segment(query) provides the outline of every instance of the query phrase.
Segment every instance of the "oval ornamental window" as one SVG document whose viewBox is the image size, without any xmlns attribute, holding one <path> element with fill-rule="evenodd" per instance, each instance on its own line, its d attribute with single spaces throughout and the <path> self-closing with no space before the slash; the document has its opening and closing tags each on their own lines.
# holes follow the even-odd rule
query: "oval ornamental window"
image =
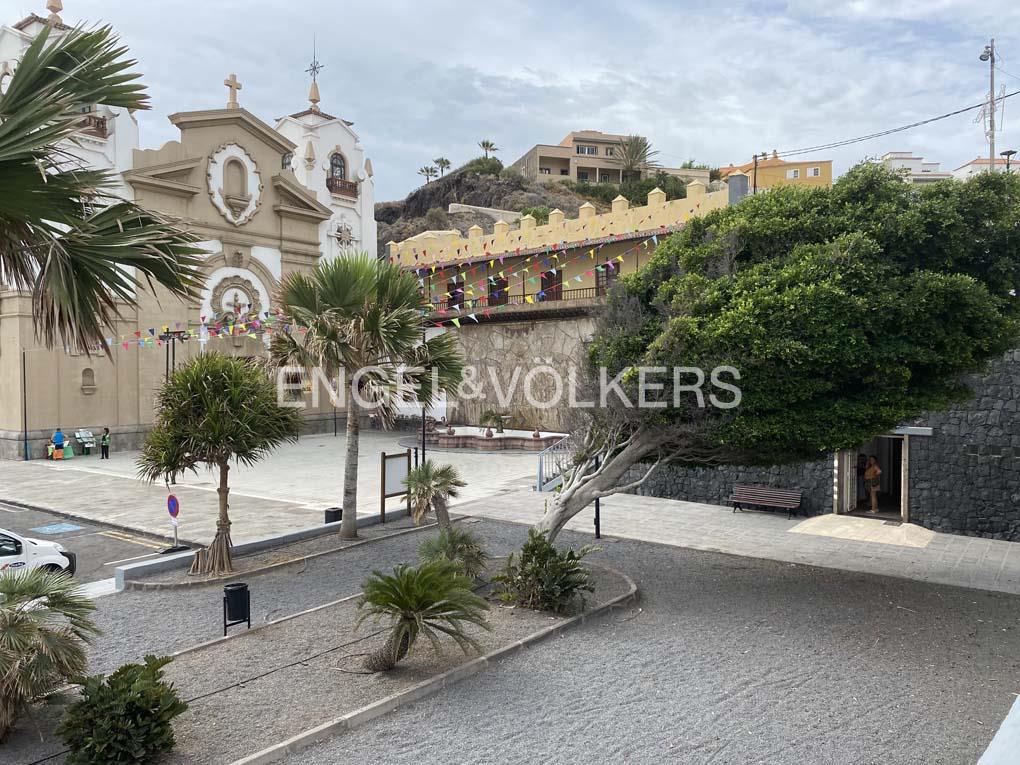
<svg viewBox="0 0 1020 765">
<path fill-rule="evenodd" d="M 346 180 L 346 163 L 344 157 L 338 153 L 334 153 L 330 160 L 330 176 L 333 178 L 342 179 Z"/>
</svg>

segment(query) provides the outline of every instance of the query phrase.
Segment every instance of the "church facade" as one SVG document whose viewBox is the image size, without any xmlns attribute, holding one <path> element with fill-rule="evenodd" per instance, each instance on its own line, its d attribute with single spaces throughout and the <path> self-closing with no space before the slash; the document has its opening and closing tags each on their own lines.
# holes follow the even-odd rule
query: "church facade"
<svg viewBox="0 0 1020 765">
<path fill-rule="evenodd" d="M 350 250 L 376 248 L 372 167 L 350 122 L 320 111 L 318 83 L 313 79 L 309 107 L 269 125 L 240 105 L 238 77 L 231 75 L 224 81 L 228 97 L 223 109 L 177 112 L 168 117 L 180 135 L 157 149 L 140 149 L 138 124 L 128 111 L 88 106 L 75 144 L 66 147 L 86 166 L 115 170 L 121 182 L 117 192 L 149 209 L 177 219 L 200 240 L 199 245 L 206 252 L 203 288 L 195 300 L 184 302 L 159 290 L 140 289 L 135 307 L 124 306 L 117 326 L 109 329 L 108 353 L 78 354 L 63 348 L 45 348 L 35 337 L 30 296 L 0 285 L 0 459 L 40 458 L 51 434 L 59 426 L 70 435 L 79 429 L 111 429 L 116 449 L 139 447 L 152 422 L 155 394 L 170 367 L 206 350 L 250 357 L 263 356 L 270 337 L 275 296 L 282 279 L 292 272 L 311 270 L 320 258 L 341 257 Z M 60 19 L 61 2 L 49 0 L 49 17 L 33 16 L 0 29 L 0 71 L 9 75 L 32 40 L 49 24 L 57 35 L 71 28 Z M 309 428 L 327 420 L 331 428 L 334 412 L 327 400 L 317 409 L 306 410 Z"/>
</svg>

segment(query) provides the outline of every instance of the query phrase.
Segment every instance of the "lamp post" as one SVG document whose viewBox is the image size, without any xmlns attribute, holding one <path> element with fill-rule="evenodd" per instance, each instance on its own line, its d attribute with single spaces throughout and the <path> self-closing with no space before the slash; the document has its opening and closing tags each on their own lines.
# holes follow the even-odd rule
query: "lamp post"
<svg viewBox="0 0 1020 765">
<path fill-rule="evenodd" d="M 1010 172 L 1011 159 L 1017 152 L 1011 149 L 1000 152 L 1000 156 L 1004 157 L 1006 161 L 1005 172 L 1008 173 Z"/>
<path fill-rule="evenodd" d="M 171 373 L 176 367 L 176 343 L 179 341 L 186 341 L 188 332 L 185 330 L 168 330 L 160 335 L 159 339 L 163 341 L 166 346 L 166 352 L 165 375 L 167 381 Z"/>
<path fill-rule="evenodd" d="M 990 80 L 989 91 L 989 125 L 988 130 L 989 152 L 989 172 L 995 172 L 995 81 L 994 77 L 995 63 L 995 41 L 992 37 L 989 44 L 985 46 L 984 50 L 978 58 L 989 63 L 989 76 Z"/>
</svg>

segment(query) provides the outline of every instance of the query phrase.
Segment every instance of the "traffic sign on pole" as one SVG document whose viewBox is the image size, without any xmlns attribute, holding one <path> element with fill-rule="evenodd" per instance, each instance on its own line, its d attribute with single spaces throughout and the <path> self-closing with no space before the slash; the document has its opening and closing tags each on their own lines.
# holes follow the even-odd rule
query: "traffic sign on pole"
<svg viewBox="0 0 1020 765">
<path fill-rule="evenodd" d="M 172 494 L 169 494 L 167 500 L 167 509 L 169 514 L 172 518 L 176 518 L 178 516 L 180 508 L 179 502 L 176 496 Z"/>
</svg>

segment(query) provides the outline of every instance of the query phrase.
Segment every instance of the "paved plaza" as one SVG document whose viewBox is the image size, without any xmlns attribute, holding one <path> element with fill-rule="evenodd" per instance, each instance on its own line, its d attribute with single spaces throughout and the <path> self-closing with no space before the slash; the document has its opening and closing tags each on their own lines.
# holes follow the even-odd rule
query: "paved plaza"
<svg viewBox="0 0 1020 765">
<path fill-rule="evenodd" d="M 0 461 L 0 498 L 165 537 L 172 534 L 166 509 L 167 488 L 163 483 L 145 484 L 135 478 L 137 451 L 113 452 L 107 462 L 92 456 L 79 456 L 67 462 L 33 461 Z M 337 437 L 330 435 L 303 436 L 297 444 L 286 445 L 252 467 L 231 465 L 230 476 L 230 510 L 235 544 L 321 524 L 325 507 L 341 505 L 345 438 L 342 433 Z M 466 450 L 428 453 L 427 457 L 456 466 L 467 482 L 459 501 L 468 501 L 526 485 L 535 475 L 536 456 L 525 453 L 488 454 Z M 217 512 L 217 475 L 201 470 L 197 475 L 187 474 L 172 489 L 181 504 L 179 533 L 182 539 L 206 543 L 214 535 Z M 397 440 L 409 434 L 369 430 L 361 432 L 358 495 L 358 515 L 378 515 L 380 508 L 380 454 L 404 451 Z M 400 508 L 402 500 L 395 498 L 387 501 L 387 508 Z"/>
</svg>

